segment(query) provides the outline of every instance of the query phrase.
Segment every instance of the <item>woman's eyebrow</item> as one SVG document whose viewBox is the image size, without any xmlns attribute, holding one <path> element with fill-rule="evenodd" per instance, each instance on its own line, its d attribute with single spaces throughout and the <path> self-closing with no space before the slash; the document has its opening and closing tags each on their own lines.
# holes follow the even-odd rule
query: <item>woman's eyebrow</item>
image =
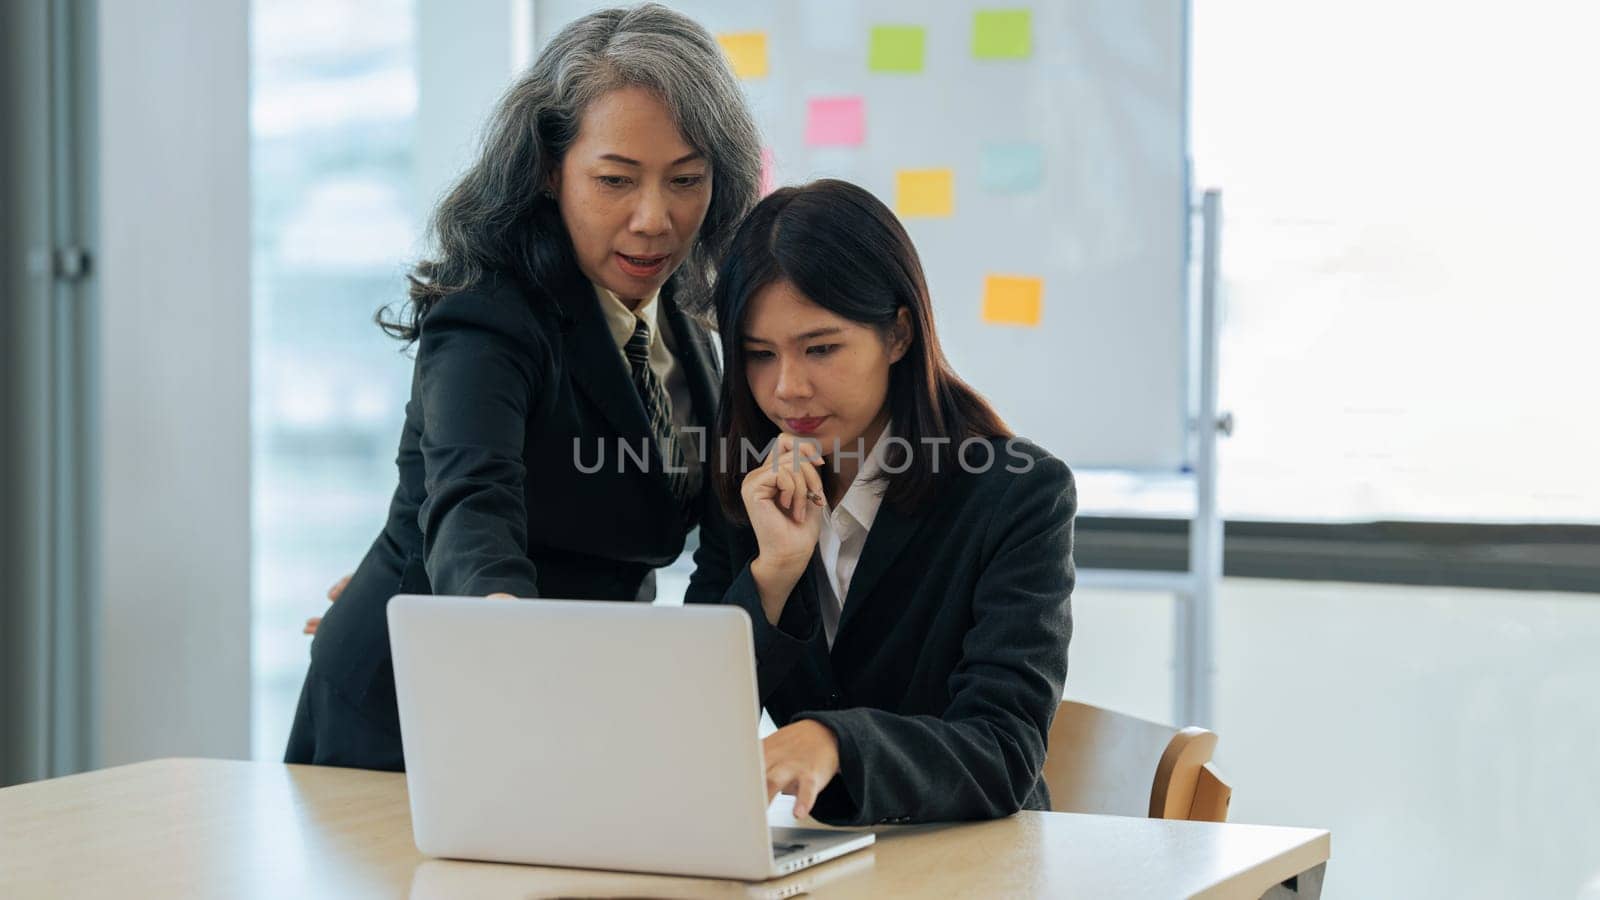
<svg viewBox="0 0 1600 900">
<path fill-rule="evenodd" d="M 811 330 L 796 336 L 792 340 L 795 342 L 801 342 L 821 337 L 836 335 L 842 333 L 842 329 L 836 326 L 831 326 L 818 329 Z"/>
<path fill-rule="evenodd" d="M 643 165 L 638 161 L 620 154 L 609 153 L 601 155 L 599 159 L 637 167 Z M 685 163 L 702 159 L 703 155 L 697 151 L 692 152 L 669 163 L 669 167 L 681 165 Z"/>
<path fill-rule="evenodd" d="M 820 337 L 830 336 L 842 333 L 843 329 L 837 326 L 831 326 L 808 331 L 795 336 L 790 339 L 791 343 L 802 342 Z M 747 334 L 742 336 L 743 342 L 771 345 L 772 341 Z"/>
</svg>

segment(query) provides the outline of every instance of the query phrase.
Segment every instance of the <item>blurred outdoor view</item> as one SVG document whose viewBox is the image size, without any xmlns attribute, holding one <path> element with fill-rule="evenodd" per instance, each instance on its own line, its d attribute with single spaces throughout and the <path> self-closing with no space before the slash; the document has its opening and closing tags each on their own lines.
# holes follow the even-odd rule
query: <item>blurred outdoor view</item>
<svg viewBox="0 0 1600 900">
<path fill-rule="evenodd" d="M 305 616 L 319 613 L 324 591 L 336 577 L 353 569 L 377 534 L 395 481 L 394 461 L 412 367 L 400 343 L 383 335 L 372 321 L 377 308 L 403 298 L 406 266 L 416 248 L 422 220 L 411 167 L 416 100 L 414 7 L 408 0 L 263 0 L 252 5 L 253 350 L 254 516 L 254 756 L 279 760 L 308 656 L 309 639 L 300 634 Z"/>
</svg>

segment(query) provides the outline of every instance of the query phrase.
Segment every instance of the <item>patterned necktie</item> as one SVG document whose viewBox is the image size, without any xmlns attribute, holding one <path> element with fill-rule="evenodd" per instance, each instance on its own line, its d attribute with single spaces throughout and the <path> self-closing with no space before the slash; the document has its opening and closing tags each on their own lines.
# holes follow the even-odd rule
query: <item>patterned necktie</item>
<svg viewBox="0 0 1600 900">
<path fill-rule="evenodd" d="M 659 458 L 666 461 L 665 471 L 671 493 L 677 501 L 684 522 L 692 527 L 697 518 L 696 502 L 701 480 L 698 466 L 686 465 L 686 456 L 671 417 L 671 401 L 663 385 L 649 364 L 650 330 L 646 321 L 640 320 L 623 350 L 630 364 L 633 383 L 642 401 L 656 445 L 661 452 Z"/>
</svg>

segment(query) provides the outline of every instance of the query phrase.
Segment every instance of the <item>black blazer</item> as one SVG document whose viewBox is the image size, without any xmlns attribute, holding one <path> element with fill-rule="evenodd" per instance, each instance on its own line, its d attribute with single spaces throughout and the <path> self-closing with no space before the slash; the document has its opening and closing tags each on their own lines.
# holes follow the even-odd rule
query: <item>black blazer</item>
<svg viewBox="0 0 1600 900">
<path fill-rule="evenodd" d="M 651 435 L 645 412 L 589 282 L 575 272 L 559 288 L 540 294 L 506 278 L 440 300 L 423 319 L 397 464 L 400 476 L 386 525 L 317 630 L 312 648 L 313 667 L 340 695 L 397 730 L 385 605 L 396 592 L 480 595 L 502 591 L 523 597 L 622 600 L 653 600 L 653 571 L 681 555 L 688 529 L 656 457 L 646 471 L 631 459 L 619 468 L 618 439 L 638 449 Z M 677 307 L 671 282 L 659 298 L 658 327 L 669 328 L 692 395 L 692 417 L 700 424 L 714 420 L 720 375 L 710 332 Z M 591 474 L 581 470 L 594 466 L 603 444 L 605 464 Z"/>
<path fill-rule="evenodd" d="M 1076 579 L 1071 554 L 1076 495 L 1069 467 L 1036 446 L 1020 440 L 1013 446 L 1033 467 L 1024 473 L 1006 471 L 1026 466 L 996 439 L 994 465 L 976 474 L 958 467 L 949 473 L 931 508 L 914 517 L 885 503 L 878 511 L 850 584 L 831 652 L 821 627 L 816 580 L 822 571 L 818 557 L 789 599 L 776 627 L 767 622 L 748 564 L 758 551 L 753 532 L 714 515 L 703 524 L 688 601 L 733 603 L 745 608 L 752 618 L 760 698 L 779 727 L 806 717 L 822 722 L 838 735 L 841 773 L 820 793 L 812 814 L 825 821 L 854 825 L 989 818 L 1051 806 L 1042 773 L 1049 727 L 1063 691 L 1071 629 L 1070 596 Z"/>
</svg>

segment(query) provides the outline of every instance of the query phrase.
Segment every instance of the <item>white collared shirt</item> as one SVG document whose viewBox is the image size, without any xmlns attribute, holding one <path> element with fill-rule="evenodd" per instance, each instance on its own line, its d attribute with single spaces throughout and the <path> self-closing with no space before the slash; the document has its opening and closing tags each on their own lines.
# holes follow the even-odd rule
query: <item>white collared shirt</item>
<svg viewBox="0 0 1600 900">
<path fill-rule="evenodd" d="M 870 480 L 881 471 L 892 426 L 887 425 L 860 465 L 856 476 L 837 505 L 823 514 L 818 541 L 819 552 L 825 573 L 819 597 L 825 634 L 829 647 L 833 644 L 845 600 L 869 532 L 881 505 L 885 483 Z M 855 448 L 845 447 L 846 452 L 854 452 Z"/>
<path fill-rule="evenodd" d="M 631 366 L 624 349 L 641 320 L 647 325 L 650 337 L 649 352 L 649 366 L 667 392 L 671 406 L 671 416 L 674 426 L 681 430 L 691 425 L 692 400 L 685 371 L 675 358 L 675 337 L 669 328 L 658 328 L 659 289 L 639 303 L 637 309 L 631 310 L 611 291 L 595 284 L 594 289 L 608 328 L 615 342 L 624 367 L 631 373 Z M 703 435 L 682 440 L 687 464 L 696 464 L 703 441 Z"/>
</svg>

